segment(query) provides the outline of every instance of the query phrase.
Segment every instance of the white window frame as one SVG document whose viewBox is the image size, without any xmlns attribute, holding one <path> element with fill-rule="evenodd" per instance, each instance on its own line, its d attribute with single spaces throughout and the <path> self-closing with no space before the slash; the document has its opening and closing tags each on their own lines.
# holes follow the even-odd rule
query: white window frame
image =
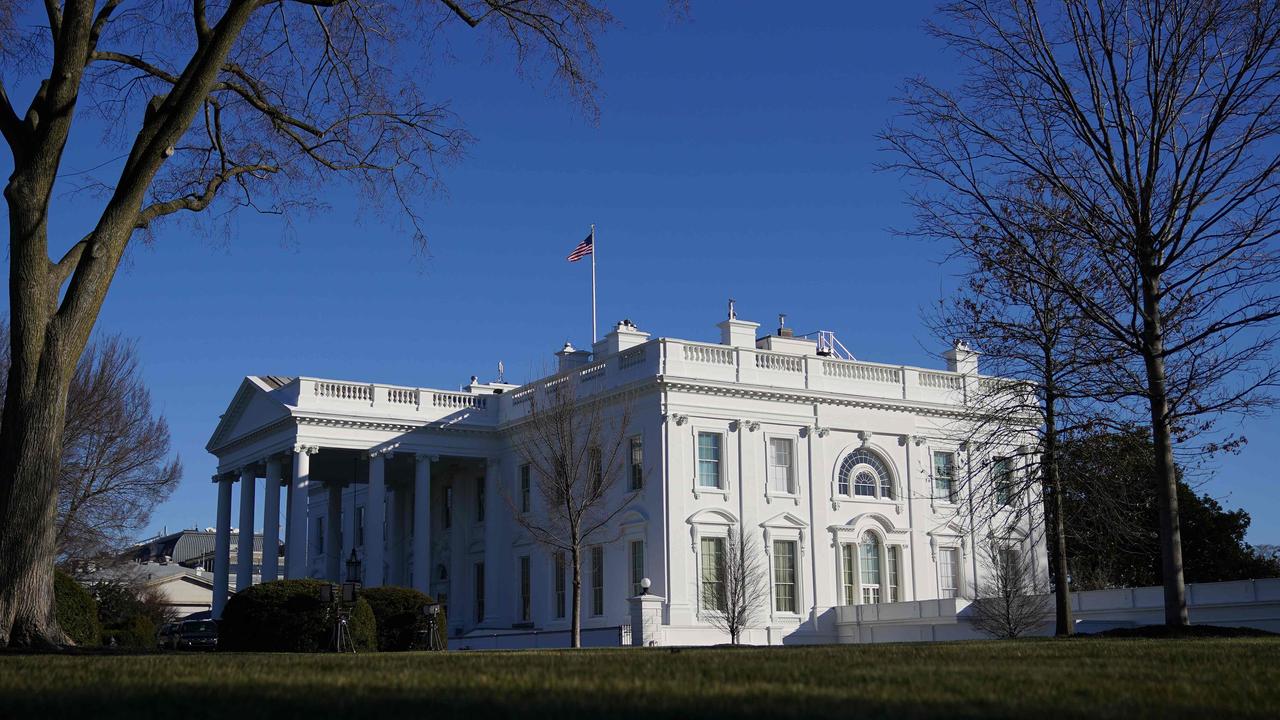
<svg viewBox="0 0 1280 720">
<path fill-rule="evenodd" d="M 809 580 L 805 572 L 807 547 L 805 536 L 806 525 L 799 519 L 789 513 L 784 513 L 763 523 L 763 537 L 768 573 L 769 618 L 773 621 L 781 621 L 785 623 L 798 623 L 804 618 L 809 602 Z M 774 546 L 774 541 L 787 541 L 795 543 L 795 596 L 796 608 L 795 612 L 777 610 Z"/>
<path fill-rule="evenodd" d="M 953 448 L 931 447 L 928 454 L 929 461 L 928 472 L 930 491 L 930 496 L 934 504 L 947 505 L 956 505 L 960 503 L 958 480 L 960 473 L 960 449 Z M 937 459 L 938 454 L 948 454 L 952 456 L 950 485 L 947 496 L 940 496 L 937 481 Z"/>
<path fill-rule="evenodd" d="M 533 619 L 533 601 L 534 591 L 532 556 L 525 554 L 517 557 L 517 590 L 516 597 L 517 603 L 516 614 L 519 623 L 531 623 Z"/>
<path fill-rule="evenodd" d="M 693 444 L 693 491 L 696 497 L 702 494 L 714 494 L 727 495 L 729 491 L 728 455 L 727 448 L 728 432 L 723 428 L 704 426 L 692 428 Z M 719 484 L 715 486 L 702 485 L 699 437 L 703 434 L 715 435 L 719 436 L 718 480 Z"/>
<path fill-rule="evenodd" d="M 569 552 L 558 550 L 551 555 L 552 601 L 552 616 L 555 621 L 564 621 L 568 616 L 568 594 L 567 587 L 571 574 L 569 567 Z"/>
<path fill-rule="evenodd" d="M 699 532 L 695 548 L 696 603 L 699 615 L 704 617 L 709 614 L 723 614 L 724 609 L 708 607 L 703 586 L 703 564 L 706 556 L 702 546 L 705 541 L 719 541 L 722 545 L 722 553 L 728 553 L 728 529 L 726 525 L 722 530 L 718 528 L 709 532 Z M 720 577 L 720 583 L 723 584 L 724 579 Z"/>
<path fill-rule="evenodd" d="M 859 599 L 862 604 L 879 604 L 884 601 L 886 553 L 887 546 L 883 537 L 872 530 L 865 530 L 859 537 L 857 544 L 857 552 L 860 592 Z M 870 583 L 864 576 L 868 571 L 866 564 L 867 549 L 869 545 L 867 541 L 869 535 L 875 542 L 876 582 Z"/>
<path fill-rule="evenodd" d="M 899 528 L 888 528 L 878 521 L 860 522 L 829 526 L 828 530 L 833 533 L 833 543 L 838 550 L 835 554 L 835 570 L 840 604 L 846 604 L 844 565 L 844 552 L 846 545 L 853 548 L 853 604 L 863 604 L 864 590 L 862 580 L 862 539 L 869 532 L 875 536 L 880 546 L 878 556 L 880 563 L 880 603 L 904 601 L 911 583 L 911 578 L 904 568 L 908 551 L 910 531 Z M 892 547 L 898 554 L 898 580 L 896 593 L 893 600 L 886 592 L 890 587 L 888 581 L 888 555 Z"/>
<path fill-rule="evenodd" d="M 644 468 L 644 440 L 642 434 L 635 434 L 628 437 L 627 444 L 628 463 L 627 468 L 627 492 L 636 493 L 643 491 L 646 484 Z M 640 453 L 639 464 L 635 462 L 635 443 L 639 443 Z M 636 467 L 639 467 L 640 483 L 636 485 Z"/>
<path fill-rule="evenodd" d="M 517 482 L 520 499 L 520 514 L 526 514 L 532 510 L 532 469 L 530 463 L 523 463 L 517 467 Z"/>
<path fill-rule="evenodd" d="M 642 537 L 636 537 L 628 540 L 627 547 L 628 572 L 632 597 L 642 594 L 641 582 L 646 575 L 647 555 L 646 543 Z M 636 568 L 636 550 L 637 546 L 639 550 L 640 567 Z"/>
<path fill-rule="evenodd" d="M 951 578 L 955 583 L 954 594 L 950 598 L 964 598 L 964 554 L 960 545 L 956 544 L 940 545 L 937 550 L 935 563 L 938 593 L 938 599 L 950 599 L 944 595 L 944 584 L 943 563 L 942 559 L 946 553 L 954 553 L 954 571 Z"/>
<path fill-rule="evenodd" d="M 832 486 L 833 509 L 841 502 L 872 503 L 890 505 L 899 505 L 903 502 L 901 484 L 899 480 L 900 474 L 890 454 L 874 444 L 864 444 L 848 447 L 838 455 L 838 461 L 835 465 Z M 873 495 L 857 495 L 857 484 L 858 468 L 864 466 L 871 468 L 877 477 Z M 841 476 L 845 465 L 853 455 L 860 452 L 865 453 L 872 457 L 883 467 L 883 471 L 870 463 L 860 462 L 850 467 L 848 475 L 848 492 L 841 492 Z M 885 491 L 886 483 L 893 497 L 887 497 Z"/>
<path fill-rule="evenodd" d="M 772 537 L 768 540 L 770 569 L 770 589 L 771 611 L 774 616 L 791 617 L 798 617 L 801 613 L 803 607 L 801 543 L 799 537 L 785 536 Z M 779 581 L 777 575 L 777 544 L 786 544 L 791 546 L 792 570 L 793 577 L 792 590 L 793 610 L 778 609 L 779 598 L 778 591 Z"/>
<path fill-rule="evenodd" d="M 799 469 L 799 442 L 796 436 L 780 433 L 764 433 L 764 440 L 765 456 L 764 460 L 766 497 L 797 498 L 800 494 Z M 785 467 L 788 475 L 785 490 L 778 490 L 775 486 L 775 469 L 774 460 L 773 446 L 775 441 L 785 442 L 789 444 L 789 465 Z"/>
<path fill-rule="evenodd" d="M 1015 466 L 1012 457 L 1007 455 L 994 455 L 991 460 L 991 475 L 993 491 L 993 500 L 997 509 L 1014 508 L 1020 505 L 1020 497 L 1016 489 L 1017 481 Z M 1003 473 L 999 471 L 999 465 L 1002 461 L 1006 465 Z M 1000 497 L 1002 490 L 1005 496 L 1002 501 Z"/>
<path fill-rule="evenodd" d="M 607 604 L 605 556 L 605 546 L 601 544 L 590 546 L 591 571 L 589 584 L 590 592 L 590 617 L 601 617 L 605 615 Z M 597 591 L 599 595 L 600 604 L 596 603 Z"/>
</svg>

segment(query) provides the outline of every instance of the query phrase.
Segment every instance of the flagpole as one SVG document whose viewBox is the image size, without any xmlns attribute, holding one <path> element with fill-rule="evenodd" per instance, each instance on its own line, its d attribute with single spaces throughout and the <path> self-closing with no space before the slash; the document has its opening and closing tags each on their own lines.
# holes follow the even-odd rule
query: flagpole
<svg viewBox="0 0 1280 720">
<path fill-rule="evenodd" d="M 596 256 L 595 227 L 592 223 L 591 228 L 592 253 L 591 251 L 592 283 L 592 315 L 593 337 L 593 346 L 598 340 L 597 332 L 598 333 L 596 301 Z"/>
</svg>

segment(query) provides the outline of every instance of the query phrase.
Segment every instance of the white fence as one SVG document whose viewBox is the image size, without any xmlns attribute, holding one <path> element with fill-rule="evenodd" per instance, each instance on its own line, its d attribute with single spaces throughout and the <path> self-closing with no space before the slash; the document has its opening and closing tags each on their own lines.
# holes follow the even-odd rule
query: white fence
<svg viewBox="0 0 1280 720">
<path fill-rule="evenodd" d="M 987 637 L 972 626 L 969 600 L 955 599 L 839 607 L 835 618 L 839 642 L 863 643 L 973 639 Z M 1280 633 L 1280 578 L 1187 585 L 1188 614 L 1191 624 L 1254 628 Z M 1077 632 L 1096 632 L 1117 628 L 1164 623 L 1163 590 L 1160 586 L 1109 590 L 1072 592 L 1072 604 Z M 1039 634 L 1052 635 L 1052 601 L 1049 597 L 1050 614 Z"/>
</svg>

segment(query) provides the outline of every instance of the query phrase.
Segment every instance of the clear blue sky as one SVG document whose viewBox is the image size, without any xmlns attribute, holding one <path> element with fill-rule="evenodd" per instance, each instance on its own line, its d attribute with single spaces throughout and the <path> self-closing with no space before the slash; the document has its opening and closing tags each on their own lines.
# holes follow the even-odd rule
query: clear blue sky
<svg viewBox="0 0 1280 720">
<path fill-rule="evenodd" d="M 283 225 L 276 219 L 240 214 L 228 236 L 202 237 L 172 223 L 160 229 L 153 246 L 134 246 L 108 298 L 98 329 L 139 338 L 144 373 L 187 470 L 182 486 L 156 513 L 150 530 L 214 524 L 213 459 L 202 448 L 244 374 L 309 375 L 452 388 L 474 375 L 491 380 L 500 359 L 515 382 L 530 378 L 567 339 L 582 347 L 590 342 L 589 267 L 563 261 L 594 221 L 598 229 L 601 326 L 626 317 L 656 335 L 714 340 L 727 297 L 737 298 L 740 316 L 772 325 L 781 311 L 798 330 L 832 329 L 859 358 L 937 367 L 939 346 L 920 323 L 921 310 L 951 286 L 938 244 L 895 238 L 889 229 L 910 224 L 903 180 L 871 168 L 881 155 L 875 135 L 896 111 L 890 100 L 902 79 L 917 72 L 945 78 L 953 62 L 921 29 L 931 5 L 923 3 L 835 3 L 794 13 L 774 3 L 694 3 L 691 20 L 674 24 L 660 3 L 620 3 L 621 25 L 602 36 L 601 119 L 595 127 L 544 82 L 517 77 L 507 57 L 483 61 L 483 47 L 463 32 L 452 37 L 456 62 L 440 68 L 433 86 L 458 112 L 477 139 L 463 162 L 446 170 L 447 194 L 428 202 L 429 258 L 415 260 L 412 244 L 393 220 L 364 214 L 341 186 L 334 188 L 330 210 Z M 1230 507 L 1244 506 L 1254 517 L 1251 542 L 1280 544 L 1280 505 L 1273 500 L 1276 472 L 1270 445 L 1280 433 L 1280 422 L 1271 417 L 1238 427 L 1253 441 L 1239 456 L 1223 459 L 1205 489 Z M 61 198 L 55 209 L 54 232 L 75 238 L 94 217 L 89 199 Z M 95 127 L 72 146 L 63 172 L 89 169 L 105 159 Z"/>
</svg>

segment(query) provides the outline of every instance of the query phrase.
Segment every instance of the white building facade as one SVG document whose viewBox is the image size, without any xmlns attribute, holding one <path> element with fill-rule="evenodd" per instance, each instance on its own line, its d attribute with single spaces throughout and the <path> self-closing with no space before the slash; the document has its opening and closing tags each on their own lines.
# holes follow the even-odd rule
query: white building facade
<svg viewBox="0 0 1280 720">
<path fill-rule="evenodd" d="M 999 466 L 1000 449 L 967 446 L 954 440 L 972 383 L 978 382 L 977 355 L 960 346 L 946 353 L 946 371 L 841 359 L 814 340 L 793 337 L 784 329 L 758 338 L 760 325 L 731 317 L 720 324 L 719 344 L 651 337 L 624 320 L 589 352 L 565 346 L 555 375 L 521 386 L 473 381 L 460 392 L 300 377 L 247 376 L 207 446 L 218 459 L 215 617 L 229 588 L 249 585 L 253 567 L 229 567 L 230 544 L 251 541 L 257 525 L 268 544 L 280 536 L 287 542 L 283 567 L 264 556 L 261 576 L 343 579 L 352 552 L 360 561 L 365 585 L 411 585 L 446 605 L 452 646 L 529 646 L 528 636 L 553 637 L 569 628 L 569 574 L 560 557 L 529 539 L 512 514 L 537 511 L 537 493 L 512 438 L 529 412 L 530 398 L 550 384 L 573 383 L 578 396 L 625 394 L 631 406 L 626 461 L 611 491 L 626 508 L 583 554 L 583 636 L 618 639 L 617 628 L 632 625 L 633 607 L 651 608 L 643 642 L 663 644 L 726 643 L 704 600 L 731 528 L 750 538 L 765 556 L 767 594 L 743 641 L 760 644 L 857 641 L 851 607 L 973 597 L 985 571 L 974 543 L 994 540 L 1032 558 L 1038 586 L 1048 587 L 1043 535 L 1031 526 L 994 529 L 976 520 L 990 514 L 973 506 L 964 477 Z M 231 537 L 234 487 L 239 486 L 239 536 Z M 264 521 L 255 522 L 255 496 L 263 492 Z M 652 584 L 643 603 L 634 602 L 646 577 Z"/>
</svg>

